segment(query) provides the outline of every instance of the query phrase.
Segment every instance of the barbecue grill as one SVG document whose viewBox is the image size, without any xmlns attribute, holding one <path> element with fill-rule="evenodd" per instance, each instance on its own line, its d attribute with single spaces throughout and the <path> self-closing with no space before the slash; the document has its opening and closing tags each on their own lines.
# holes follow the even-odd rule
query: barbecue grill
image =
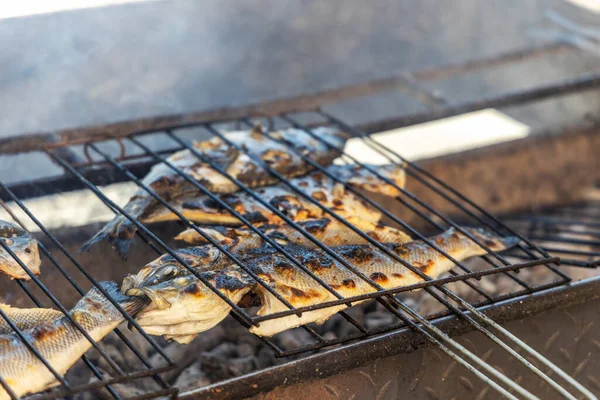
<svg viewBox="0 0 600 400">
<path fill-rule="evenodd" d="M 243 153 L 247 150 L 228 141 L 223 130 L 250 127 L 261 122 L 266 137 L 276 128 L 295 127 L 312 135 L 315 126 L 330 126 L 350 134 L 390 162 L 405 165 L 408 177 L 406 189 L 399 187 L 351 154 L 341 152 L 340 161 L 365 168 L 403 193 L 391 202 L 345 186 L 392 223 L 439 251 L 443 251 L 426 237 L 452 226 L 473 238 L 461 226 L 484 226 L 501 235 L 517 235 L 521 240 L 517 248 L 501 255 L 488 249 L 488 254 L 472 262 L 458 262 L 449 276 L 432 280 L 306 194 L 301 189 L 264 165 L 282 184 L 313 203 L 424 278 L 422 283 L 386 291 L 316 239 L 318 246 L 377 290 L 371 293 L 344 299 L 322 281 L 318 281 L 339 299 L 310 306 L 260 316 L 227 300 L 217 289 L 204 282 L 232 306 L 230 330 L 244 339 L 238 342 L 271 353 L 276 361 L 231 372 L 226 360 L 217 366 L 226 369 L 220 382 L 191 374 L 191 384 L 183 389 L 174 383 L 172 372 L 184 367 L 171 357 L 174 346 L 146 334 L 133 318 L 123 313 L 134 332 L 120 328 L 110 337 L 96 344 L 64 378 L 54 371 L 60 385 L 35 398 L 51 398 L 86 395 L 141 399 L 165 396 L 185 398 L 219 398 L 248 397 L 288 384 L 273 395 L 295 397 L 305 389 L 334 398 L 390 398 L 394 392 L 411 391 L 419 398 L 450 398 L 468 392 L 479 398 L 500 395 L 511 398 L 592 398 L 600 389 L 592 371 L 599 363 L 592 357 L 581 359 L 566 347 L 577 344 L 593 352 L 598 350 L 598 337 L 591 324 L 598 318 L 592 302 L 600 294 L 598 277 L 572 283 L 575 269 L 559 267 L 560 261 L 573 267 L 586 267 L 590 277 L 598 264 L 596 208 L 569 206 L 544 213 L 513 215 L 526 211 L 512 206 L 501 188 L 489 186 L 489 191 L 472 189 L 487 182 L 456 179 L 457 172 L 467 177 L 484 156 L 492 173 L 511 153 L 526 157 L 535 151 L 550 151 L 576 137 L 583 147 L 575 161 L 563 155 L 553 160 L 554 175 L 545 178 L 559 181 L 564 164 L 583 174 L 569 182 L 572 201 L 599 180 L 594 161 L 599 137 L 593 121 L 572 135 L 543 135 L 485 149 L 414 163 L 401 156 L 402 151 L 384 146 L 370 134 L 492 107 L 514 106 L 600 87 L 600 75 L 594 73 L 515 92 L 496 94 L 455 104 L 424 88 L 423 83 L 563 52 L 575 54 L 585 41 L 560 41 L 540 47 L 502 54 L 492 58 L 439 67 L 306 96 L 246 106 L 14 137 L 0 141 L 0 152 L 5 158 L 18 153 L 24 157 L 46 157 L 62 170 L 61 174 L 33 178 L 25 182 L 0 182 L 0 198 L 5 211 L 21 225 L 37 232 L 44 261 L 42 274 L 28 282 L 2 280 L 2 293 L 12 305 L 54 306 L 64 312 L 91 287 L 108 278 L 119 282 L 126 273 L 134 272 L 160 254 L 168 253 L 203 281 L 175 251 L 172 232 L 182 226 L 194 229 L 245 269 L 244 264 L 182 214 L 178 224 L 145 225 L 134 220 L 101 188 L 118 183 L 143 188 L 167 208 L 174 209 L 140 181 L 152 165 L 163 162 L 248 226 L 305 272 L 312 273 L 230 206 L 164 159 L 169 153 L 186 148 L 204 162 L 208 161 L 189 143 L 216 136 Z M 138 240 L 126 262 L 122 262 L 106 247 L 96 248 L 80 256 L 74 251 L 96 230 L 97 224 L 51 230 L 28 206 L 42 197 L 76 191 L 89 192 L 111 212 L 129 217 L 138 229 Z M 327 106 L 360 96 L 367 102 L 371 94 L 401 88 L 429 107 L 429 111 L 361 124 L 349 124 Z M 345 310 L 321 326 L 310 325 L 269 338 L 255 338 L 246 329 L 263 321 L 370 298 L 374 301 Z M 563 320 L 544 317 L 543 311 L 578 303 L 585 305 L 563 311 L 569 323 L 584 324 L 579 336 L 560 337 L 569 363 L 555 356 L 551 331 Z M 263 199 L 257 191 L 242 185 L 214 163 L 210 165 L 310 239 L 312 235 Z M 497 185 L 524 184 L 547 166 L 531 164 L 526 176 L 509 169 Z M 518 204 L 555 205 L 558 194 L 531 190 Z M 543 346 L 527 345 L 525 325 L 550 335 Z M 290 144 L 289 148 L 327 176 L 328 172 Z M 512 321 L 505 327 L 502 322 L 526 318 L 523 327 Z M 588 246 L 585 250 L 562 247 L 566 244 Z M 497 219 L 490 212 L 506 214 L 506 218 Z M 473 331 L 457 340 L 450 338 Z M 266 283 L 256 279 L 276 296 Z M 407 366 L 400 375 L 398 365 Z"/>
</svg>

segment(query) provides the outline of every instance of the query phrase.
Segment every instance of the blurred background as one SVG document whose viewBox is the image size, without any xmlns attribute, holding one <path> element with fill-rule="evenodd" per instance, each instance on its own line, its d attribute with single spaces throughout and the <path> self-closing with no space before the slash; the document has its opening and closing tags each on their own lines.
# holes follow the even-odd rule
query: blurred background
<svg viewBox="0 0 600 400">
<path fill-rule="evenodd" d="M 236 2 L 181 0 L 177 1 L 57 0 L 52 2 L 22 1 L 0 7 L 0 105 L 0 132 L 2 136 L 111 122 L 135 118 L 244 104 L 312 92 L 434 66 L 485 57 L 550 41 L 556 30 L 545 14 L 550 10 L 586 25 L 600 21 L 597 1 L 533 0 L 456 0 L 442 6 L 439 1 L 338 0 L 322 2 L 259 0 Z M 437 91 L 452 102 L 493 92 L 530 87 L 545 81 L 572 76 L 591 70 L 598 62 L 597 57 L 588 52 L 576 58 L 559 55 L 518 65 L 433 83 Z M 567 122 L 599 107 L 598 94 L 556 100 L 507 113 L 532 127 Z M 345 117 L 355 121 L 414 111 L 423 107 L 400 92 L 384 94 L 368 107 L 345 105 Z"/>
</svg>

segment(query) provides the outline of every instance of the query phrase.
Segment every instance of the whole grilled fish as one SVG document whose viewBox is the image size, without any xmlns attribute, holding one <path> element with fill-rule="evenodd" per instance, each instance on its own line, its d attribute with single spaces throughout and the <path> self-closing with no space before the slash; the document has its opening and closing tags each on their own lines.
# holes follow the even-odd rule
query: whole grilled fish
<svg viewBox="0 0 600 400">
<path fill-rule="evenodd" d="M 144 288 L 142 292 L 152 298 L 152 303 L 135 318 L 150 333 L 183 342 L 193 339 L 194 335 L 214 326 L 227 316 L 230 307 L 193 275 L 187 275 Z M 337 299 L 332 294 L 289 261 L 285 256 L 270 249 L 266 249 L 270 254 L 247 260 L 245 265 L 286 300 L 295 307 L 314 305 Z M 405 286 L 421 282 L 422 278 L 380 250 L 368 245 L 347 245 L 333 248 L 336 253 L 376 283 L 386 289 Z M 373 287 L 321 250 L 309 250 L 293 247 L 288 250 L 300 262 L 345 298 L 376 291 Z M 286 306 L 237 266 L 231 266 L 201 273 L 228 298 L 235 303 L 251 292 L 259 297 L 262 305 L 257 315 L 267 315 L 286 310 Z M 455 267 L 452 262 L 422 241 L 417 240 L 405 244 L 385 243 L 386 247 L 407 262 L 433 279 Z M 301 317 L 293 315 L 261 322 L 259 326 L 252 327 L 250 331 L 261 336 L 270 336 L 289 329 L 313 322 L 321 323 L 347 306 L 340 305 L 302 313 Z M 438 246 L 459 261 L 478 255 L 484 255 L 486 251 L 465 235 L 453 228 L 431 238 Z M 500 251 L 513 246 L 518 242 L 518 238 L 512 237 L 502 238 L 482 229 L 467 228 L 470 233 L 493 251 Z"/>
<path fill-rule="evenodd" d="M 290 182 L 320 203 L 344 217 L 359 216 L 366 221 L 377 222 L 382 215 L 353 193 L 346 190 L 345 186 L 320 172 L 314 172 L 307 176 L 294 179 Z M 257 194 L 264 200 L 294 221 L 326 217 L 327 213 L 282 183 L 277 185 L 256 189 Z M 170 203 L 176 210 L 192 221 L 203 224 L 218 225 L 242 225 L 241 221 L 207 196 L 184 196 Z M 386 183 L 365 169 L 358 169 L 353 166 L 332 165 L 328 168 L 328 172 L 354 187 L 393 197 L 398 196 L 400 192 L 392 185 Z M 221 200 L 254 224 L 279 224 L 283 222 L 278 216 L 246 193 L 236 193 L 221 196 Z M 378 173 L 394 182 L 401 189 L 405 183 L 405 171 L 402 166 L 387 165 L 376 167 Z M 179 218 L 164 206 L 159 205 L 143 218 L 143 222 L 157 222 L 175 220 Z"/>
<path fill-rule="evenodd" d="M 30 233 L 18 226 L 8 222 L 0 220 L 0 240 L 8 246 L 28 269 L 37 276 L 40 272 L 40 266 L 41 262 L 39 254 L 38 242 Z M 27 280 L 32 279 L 19 264 L 4 248 L 0 246 L 0 271 L 8 275 L 12 278 Z"/>
<path fill-rule="evenodd" d="M 289 151 L 288 144 L 300 148 L 303 153 L 310 156 L 312 160 L 321 165 L 327 165 L 340 155 L 338 151 L 315 139 L 303 130 L 291 129 L 271 133 L 277 140 L 273 140 L 262 134 L 260 125 L 249 131 L 226 132 L 225 137 L 232 142 L 243 147 L 270 167 L 287 178 L 304 175 L 314 169 L 297 154 Z M 276 183 L 277 179 L 250 158 L 247 154 L 237 151 L 219 138 L 215 138 L 194 144 L 195 150 L 249 187 L 257 187 Z M 207 189 L 215 193 L 230 193 L 239 189 L 236 185 L 200 159 L 191 151 L 186 149 L 172 154 L 167 160 L 183 172 L 187 174 Z M 169 200 L 191 193 L 196 194 L 201 191 L 164 163 L 156 164 L 142 181 L 164 199 Z M 122 257 L 126 256 L 130 243 L 137 229 L 135 225 L 123 215 L 118 215 L 91 239 L 82 246 L 81 251 L 86 251 L 94 244 L 107 239 Z M 148 212 L 158 202 L 141 187 L 123 209 L 136 219 L 145 220 Z M 327 142 L 338 148 L 342 148 L 347 138 L 345 134 L 326 128 L 318 128 L 312 131 Z"/>
<path fill-rule="evenodd" d="M 80 331 L 63 315 L 51 310 L 13 311 L 9 315 L 17 316 L 16 324 L 22 327 L 25 338 L 36 347 L 41 354 L 61 376 L 92 346 Z M 25 345 L 18 336 L 8 328 L 0 335 L 0 375 L 18 396 L 45 390 L 57 384 L 55 377 Z M 103 296 L 97 288 L 93 288 L 75 305 L 70 314 L 86 331 L 95 341 L 99 341 L 119 325 L 124 319 L 123 315 Z M 101 282 L 102 287 L 130 314 L 134 314 L 146 305 L 148 300 L 138 297 L 129 297 L 121 294 L 115 282 Z M 8 399 L 9 397 L 5 390 L 0 387 L 0 400 Z M 40 320 L 41 313 L 47 313 L 48 320 Z M 25 315 L 32 312 L 35 314 Z"/>
<path fill-rule="evenodd" d="M 218 227 L 202 230 L 211 236 L 228 250 L 242 260 L 262 256 L 271 245 L 263 240 L 259 235 L 246 228 L 236 228 Z M 190 274 L 189 270 L 179 263 L 169 254 L 165 254 L 148 264 L 136 274 L 125 277 L 122 286 L 123 293 L 130 294 L 143 292 L 130 289 L 148 287 L 173 278 Z M 188 239 L 204 245 L 175 251 L 187 264 L 198 272 L 213 271 L 229 266 L 232 262 L 228 256 L 207 242 L 201 235 L 193 231 L 185 234 Z M 366 239 L 349 228 L 339 221 L 324 218 L 313 220 L 299 221 L 298 224 L 317 239 L 321 243 L 329 247 L 353 244 L 360 244 L 369 243 Z M 375 241 L 401 244 L 412 241 L 411 237 L 397 229 L 361 220 L 355 217 L 351 217 L 346 220 Z M 299 231 L 286 224 L 281 225 L 265 225 L 259 228 L 265 235 L 282 246 L 300 246 L 306 248 L 317 248 L 318 246 Z"/>
</svg>

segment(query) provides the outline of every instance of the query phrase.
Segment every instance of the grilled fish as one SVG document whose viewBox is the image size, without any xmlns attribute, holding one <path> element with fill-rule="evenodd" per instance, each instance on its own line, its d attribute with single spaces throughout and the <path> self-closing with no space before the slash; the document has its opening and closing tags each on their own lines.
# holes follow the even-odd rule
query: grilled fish
<svg viewBox="0 0 600 400">
<path fill-rule="evenodd" d="M 194 335 L 214 326 L 227 316 L 231 308 L 192 274 L 161 282 L 157 285 L 142 288 L 143 293 L 152 299 L 152 303 L 135 318 L 150 333 L 183 342 L 191 340 Z M 283 255 L 266 247 L 264 256 L 246 260 L 245 265 L 294 307 L 314 305 L 337 299 L 331 293 L 294 265 Z M 422 278 L 380 250 L 368 245 L 347 245 L 331 248 L 340 256 L 377 284 L 386 289 L 405 286 L 421 282 Z M 349 297 L 376 291 L 374 287 L 360 278 L 321 250 L 308 250 L 296 247 L 287 249 L 293 256 L 331 287 L 344 297 Z M 237 266 L 233 265 L 221 269 L 202 272 L 202 276 L 206 278 L 228 298 L 235 303 L 251 292 L 260 298 L 261 307 L 257 315 L 267 315 L 286 310 L 286 306 Z M 417 240 L 407 243 L 385 243 L 386 247 L 407 262 L 433 279 L 455 267 L 452 262 L 422 241 Z M 271 336 L 285 330 L 313 322 L 322 323 L 346 306 L 340 305 L 302 313 L 301 317 L 293 315 L 261 322 L 259 326 L 252 327 L 250 331 L 261 336 Z M 459 231 L 453 228 L 431 238 L 439 247 L 459 261 L 475 256 L 486 254 L 485 250 Z M 482 229 L 467 228 L 470 233 L 493 251 L 500 251 L 513 246 L 518 242 L 518 238 L 512 237 L 502 238 Z"/>
<path fill-rule="evenodd" d="M 312 160 L 321 165 L 327 165 L 340 155 L 338 151 L 315 139 L 303 130 L 291 129 L 271 133 L 277 140 L 273 140 L 262 134 L 260 125 L 251 130 L 231 132 L 224 134 L 228 140 L 247 149 L 249 153 L 259 158 L 280 174 L 289 178 L 303 175 L 314 169 L 297 154 L 289 151 L 288 144 L 297 147 L 305 154 L 311 156 Z M 194 144 L 194 149 L 249 187 L 256 187 L 274 184 L 278 180 L 256 163 L 247 154 L 237 151 L 219 138 L 215 138 Z M 200 159 L 191 151 L 186 149 L 172 154 L 167 160 L 183 172 L 187 174 L 207 189 L 215 193 L 230 193 L 239 189 L 236 185 Z M 169 200 L 189 194 L 196 194 L 201 191 L 164 163 L 160 163 L 154 166 L 142 182 L 155 191 L 160 197 Z M 94 244 L 107 239 L 122 257 L 126 256 L 130 243 L 137 229 L 133 223 L 123 215 L 118 215 L 91 239 L 82 246 L 81 251 L 86 251 Z M 141 187 L 123 209 L 136 219 L 145 220 L 148 212 L 158 202 Z M 347 138 L 345 134 L 326 128 L 319 128 L 312 131 L 335 148 L 342 148 Z"/>
<path fill-rule="evenodd" d="M 22 326 L 25 338 L 36 347 L 41 354 L 61 376 L 92 346 L 80 331 L 63 315 L 51 310 L 13 311 L 9 314 L 20 314 L 16 324 Z M 4 331 L 0 336 L 0 375 L 18 396 L 45 390 L 57 384 L 55 377 L 27 347 L 14 332 Z M 105 298 L 97 288 L 93 288 L 75 305 L 70 314 L 87 332 L 95 341 L 99 341 L 119 325 L 124 319 L 123 315 Z M 129 297 L 121 294 L 115 282 L 101 282 L 102 287 L 130 314 L 134 314 L 147 304 L 147 300 L 139 297 Z M 0 400 L 8 399 L 9 395 L 0 386 Z M 48 319 L 44 321 L 38 318 L 46 311 Z M 36 315 L 26 315 L 32 312 Z M 32 319 L 38 322 L 32 323 Z"/>
<path fill-rule="evenodd" d="M 41 260 L 39 255 L 38 242 L 31 234 L 20 227 L 11 223 L 0 220 L 0 240 L 4 242 L 33 274 L 38 275 L 40 271 Z M 31 278 L 13 257 L 2 247 L 0 247 L 0 271 L 8 275 L 12 278 L 26 280 L 30 280 Z"/>
<path fill-rule="evenodd" d="M 212 229 L 203 229 L 204 232 L 211 236 L 228 250 L 242 260 L 262 256 L 266 250 L 261 248 L 271 246 L 258 235 L 248 229 L 238 228 L 217 227 Z M 148 264 L 136 274 L 125 277 L 122 286 L 123 293 L 133 294 L 137 292 L 131 289 L 151 286 L 178 276 L 189 275 L 189 271 L 169 254 L 165 254 Z M 323 218 L 314 220 L 299 221 L 298 224 L 317 239 L 321 243 L 330 247 L 343 245 L 368 243 L 366 239 L 347 227 L 340 221 Z M 228 256 L 210 244 L 175 251 L 187 264 L 198 272 L 213 271 L 229 266 L 232 262 Z M 355 217 L 351 217 L 346 220 L 367 235 L 377 241 L 401 244 L 412 241 L 411 237 L 397 229 L 361 220 Z M 260 228 L 265 235 L 282 246 L 301 246 L 305 248 L 317 248 L 317 245 L 291 226 L 285 225 L 265 225 Z M 186 239 L 201 243 L 209 243 L 193 229 L 193 233 L 185 231 Z"/>
<path fill-rule="evenodd" d="M 377 222 L 381 215 L 353 193 L 346 190 L 345 186 L 320 172 L 314 172 L 308 176 L 293 179 L 291 183 L 302 190 L 322 205 L 328 207 L 344 218 L 359 215 L 366 221 Z M 321 218 L 327 215 L 321 208 L 291 190 L 285 184 L 281 184 L 257 189 L 257 193 L 264 200 L 294 221 Z M 189 219 L 198 223 L 210 225 L 242 225 L 241 221 L 207 196 L 184 196 L 170 203 L 174 208 Z M 328 168 L 328 172 L 355 187 L 392 197 L 398 196 L 399 192 L 395 187 L 379 179 L 367 170 L 349 166 L 332 165 Z M 284 221 L 245 192 L 221 196 L 221 200 L 254 224 L 280 224 Z M 405 181 L 405 172 L 403 166 L 388 165 L 376 167 L 378 173 L 394 182 L 396 186 L 403 188 Z M 163 206 L 158 206 L 144 217 L 143 222 L 159 222 L 179 219 L 176 215 Z"/>
</svg>

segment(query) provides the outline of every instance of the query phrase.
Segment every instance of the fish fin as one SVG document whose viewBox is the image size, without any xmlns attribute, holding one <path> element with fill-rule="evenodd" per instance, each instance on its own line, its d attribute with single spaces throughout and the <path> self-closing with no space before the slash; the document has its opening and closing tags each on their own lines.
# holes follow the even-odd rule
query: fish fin
<svg viewBox="0 0 600 400">
<path fill-rule="evenodd" d="M 128 219 L 122 215 L 118 215 L 113 220 L 108 223 L 79 249 L 78 253 L 86 252 L 95 244 L 105 240 L 109 242 L 120 257 L 126 259 L 127 252 L 137 230 L 136 226 Z"/>
</svg>

